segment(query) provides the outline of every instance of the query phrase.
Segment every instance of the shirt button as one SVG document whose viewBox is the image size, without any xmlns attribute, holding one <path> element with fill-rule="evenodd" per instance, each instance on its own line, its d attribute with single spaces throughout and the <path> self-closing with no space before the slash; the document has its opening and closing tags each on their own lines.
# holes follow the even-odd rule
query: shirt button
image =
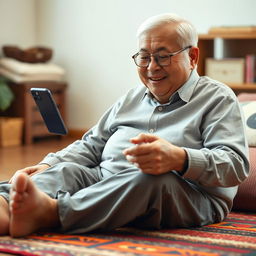
<svg viewBox="0 0 256 256">
<path fill-rule="evenodd" d="M 158 111 L 160 111 L 160 113 L 163 109 L 164 108 L 160 106 L 159 108 L 158 106 Z"/>
<path fill-rule="evenodd" d="M 152 133 L 154 132 L 154 129 L 149 129 L 149 132 Z"/>
</svg>

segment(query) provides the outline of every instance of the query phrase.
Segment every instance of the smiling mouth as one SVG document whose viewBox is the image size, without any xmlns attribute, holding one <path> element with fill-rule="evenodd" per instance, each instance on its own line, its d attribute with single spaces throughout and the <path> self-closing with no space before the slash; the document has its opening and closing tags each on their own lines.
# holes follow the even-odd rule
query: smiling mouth
<svg viewBox="0 0 256 256">
<path fill-rule="evenodd" d="M 165 79 L 167 77 L 163 76 L 165 77 L 149 77 L 150 80 L 154 82 L 157 82 Z"/>
</svg>

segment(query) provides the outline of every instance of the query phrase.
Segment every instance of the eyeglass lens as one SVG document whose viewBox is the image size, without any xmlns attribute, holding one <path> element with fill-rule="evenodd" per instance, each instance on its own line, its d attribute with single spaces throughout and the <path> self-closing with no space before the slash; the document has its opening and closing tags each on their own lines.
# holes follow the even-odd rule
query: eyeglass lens
<svg viewBox="0 0 256 256">
<path fill-rule="evenodd" d="M 163 66 L 167 66 L 170 64 L 171 58 L 172 56 L 176 55 L 181 52 L 189 48 L 191 48 L 191 46 L 188 46 L 176 52 L 172 53 L 160 53 L 152 54 L 140 52 L 133 56 L 134 60 L 136 65 L 140 67 L 148 67 L 148 66 L 151 61 L 151 56 L 153 56 L 158 65 Z"/>
<path fill-rule="evenodd" d="M 143 67 L 147 67 L 149 64 L 151 60 L 151 56 L 148 54 L 143 53 L 139 53 L 135 58 L 135 61 L 138 66 Z M 159 64 L 161 66 L 165 66 L 170 64 L 170 56 L 166 54 L 157 54 L 153 55 L 154 58 L 158 65 Z"/>
</svg>

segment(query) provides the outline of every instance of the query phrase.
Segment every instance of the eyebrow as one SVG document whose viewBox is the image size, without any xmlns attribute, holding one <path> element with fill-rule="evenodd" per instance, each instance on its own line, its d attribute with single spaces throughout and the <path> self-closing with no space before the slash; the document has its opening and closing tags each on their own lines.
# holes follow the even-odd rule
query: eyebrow
<svg viewBox="0 0 256 256">
<path fill-rule="evenodd" d="M 169 52 L 167 48 L 165 47 L 161 47 L 157 48 L 155 52 L 164 51 L 162 50 Z M 138 51 L 141 52 L 149 52 L 147 49 L 143 48 L 142 48 Z"/>
</svg>

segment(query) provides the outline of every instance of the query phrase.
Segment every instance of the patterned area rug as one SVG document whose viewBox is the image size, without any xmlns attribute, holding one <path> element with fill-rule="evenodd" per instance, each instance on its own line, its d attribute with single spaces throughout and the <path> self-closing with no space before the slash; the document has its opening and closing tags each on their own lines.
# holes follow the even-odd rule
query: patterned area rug
<svg viewBox="0 0 256 256">
<path fill-rule="evenodd" d="M 38 234 L 18 239 L 12 239 L 8 236 L 0 237 L 0 252 L 8 253 L 14 255 L 30 255 L 65 256 L 80 255 L 93 256 L 98 255 L 102 256 L 117 255 L 127 255 L 131 256 L 138 255 L 152 255 L 163 256 L 167 255 L 198 256 L 231 256 L 242 255 L 251 256 L 256 255 L 256 214 L 245 214 L 232 212 L 228 217 L 226 221 L 221 223 L 206 226 L 200 228 L 163 230 L 159 231 L 147 231 L 138 229 L 126 228 L 121 228 L 111 233 L 97 234 L 87 234 L 83 236 L 52 234 Z"/>
</svg>

